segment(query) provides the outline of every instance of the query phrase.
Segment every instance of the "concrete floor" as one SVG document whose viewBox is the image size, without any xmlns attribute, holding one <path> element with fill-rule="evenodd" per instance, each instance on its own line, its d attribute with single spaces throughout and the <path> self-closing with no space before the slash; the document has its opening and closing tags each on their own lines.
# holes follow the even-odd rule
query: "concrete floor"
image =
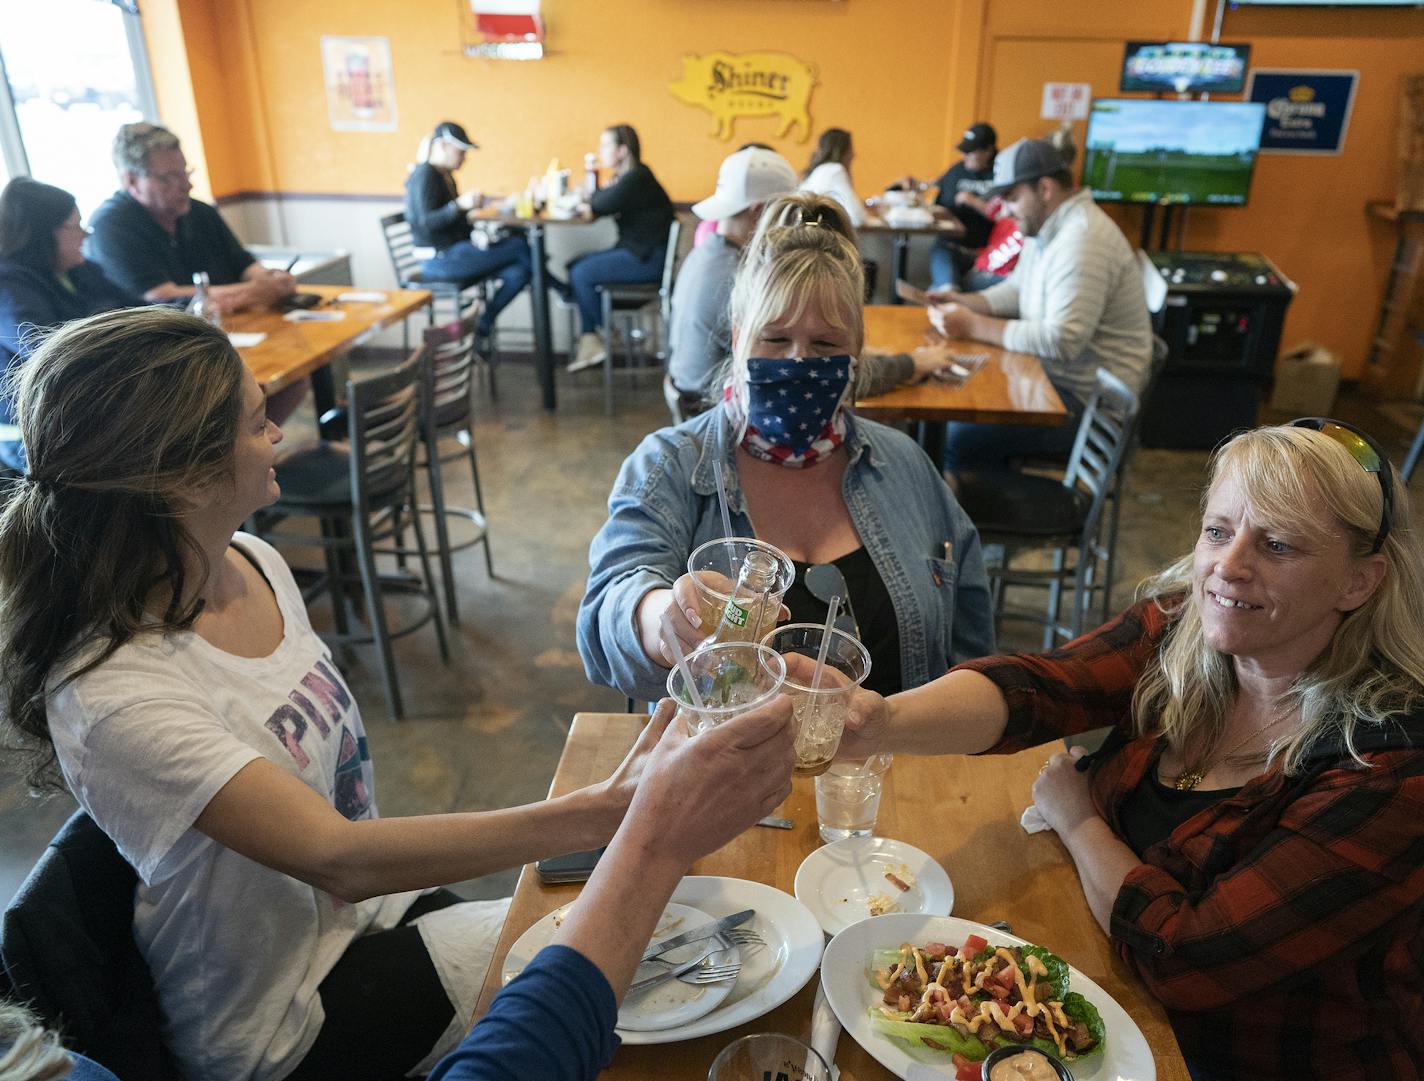
<svg viewBox="0 0 1424 1081">
<path fill-rule="evenodd" d="M 553 416 L 542 411 L 531 368 L 509 363 L 501 369 L 499 401 L 482 400 L 476 437 L 491 529 L 496 579 L 489 579 L 478 547 L 457 555 L 461 623 L 451 631 L 451 664 L 441 665 L 431 628 L 418 631 L 395 645 L 408 715 L 402 723 L 388 717 L 372 652 L 358 649 L 346 673 L 363 710 L 376 769 L 378 803 L 384 815 L 487 809 L 538 800 L 545 794 L 572 716 L 577 710 L 623 710 L 624 697 L 586 682 L 576 650 L 573 624 L 586 577 L 587 543 L 604 519 L 606 494 L 621 462 L 645 433 L 668 422 L 659 384 L 647 373 L 619 388 L 619 409 L 612 419 L 603 414 L 599 372 L 559 376 L 560 410 Z M 1147 450 L 1139 452 L 1129 477 L 1119 550 L 1116 598 L 1126 603 L 1137 581 L 1188 550 L 1196 533 L 1195 515 L 1206 452 Z M 7 901 L 74 805 L 66 796 L 35 801 L 15 778 L 0 773 L 0 897 Z M 1364 403 L 1346 398 L 1337 407 L 1337 415 L 1358 422 L 1386 441 L 1395 462 L 1401 461 L 1412 432 L 1378 416 Z M 499 896 L 512 890 L 517 869 L 458 886 L 465 897 Z M 1025 626 L 1005 628 L 1004 644 L 1033 648 L 1038 633 Z M 320 603 L 312 611 L 319 626 L 327 621 Z M 455 491 L 468 495 L 463 476 Z M 304 428 L 299 414 L 293 438 Z"/>
</svg>

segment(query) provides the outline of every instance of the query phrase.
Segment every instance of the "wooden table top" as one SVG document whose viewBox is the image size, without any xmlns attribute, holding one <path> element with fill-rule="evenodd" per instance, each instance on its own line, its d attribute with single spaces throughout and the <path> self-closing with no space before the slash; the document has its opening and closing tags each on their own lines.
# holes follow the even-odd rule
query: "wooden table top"
<svg viewBox="0 0 1424 1081">
<path fill-rule="evenodd" d="M 855 413 L 881 421 L 965 421 L 985 423 L 1057 426 L 1066 422 L 1068 413 L 1037 357 L 973 341 L 952 341 L 947 344 L 963 354 L 988 354 L 988 361 L 961 385 L 929 380 L 913 385 L 901 385 L 882 395 L 856 401 Z M 912 305 L 872 305 L 865 307 L 865 345 L 867 352 L 902 353 L 931 341 L 945 341 L 930 324 L 925 308 Z"/>
<path fill-rule="evenodd" d="M 866 219 L 857 231 L 861 233 L 900 233 L 916 235 L 931 234 L 954 238 L 964 235 L 964 226 L 955 218 L 936 218 L 928 224 L 904 225 L 892 225 L 879 212 L 869 212 Z"/>
<path fill-rule="evenodd" d="M 402 320 L 430 303 L 432 293 L 422 290 L 371 290 L 349 285 L 302 285 L 301 291 L 320 294 L 325 302 L 314 311 L 342 311 L 346 318 L 328 322 L 295 322 L 287 320 L 284 312 L 272 310 L 246 310 L 224 317 L 224 328 L 230 332 L 262 332 L 268 337 L 256 346 L 239 349 L 239 354 L 267 393 L 276 392 L 306 376 L 368 339 L 380 330 Z M 380 302 L 335 302 L 337 295 L 350 292 L 383 293 L 386 298 Z"/>
<path fill-rule="evenodd" d="M 1162 1007 L 1117 957 L 1089 911 L 1072 861 L 1054 833 L 1025 834 L 1018 822 L 1038 770 L 1058 747 L 1056 743 L 1009 756 L 898 757 L 888 772 L 877 823 L 876 835 L 904 840 L 933 856 L 951 876 L 955 891 L 954 916 L 980 922 L 1009 921 L 1015 934 L 1050 948 L 1102 987 L 1133 1017 L 1154 1053 L 1159 1081 L 1186 1081 L 1189 1075 Z M 792 795 L 776 813 L 795 820 L 794 830 L 754 828 L 693 866 L 691 874 L 749 878 L 792 893 L 795 873 L 804 858 L 821 845 L 815 811 L 813 779 L 797 777 Z M 780 1031 L 808 1039 L 817 976 L 782 1006 L 752 1022 L 715 1035 L 676 1044 L 621 1047 L 605 1078 L 703 1081 L 715 1054 L 734 1039 L 752 1032 Z M 560 795 L 611 775 L 647 718 L 639 715 L 583 713 L 576 715 L 549 794 Z M 504 958 L 517 938 L 541 917 L 577 897 L 580 885 L 543 887 L 533 866 L 524 867 L 475 1012 L 482 1017 L 499 987 Z M 843 1081 L 886 1081 L 893 1076 L 844 1033 L 835 1056 Z"/>
</svg>

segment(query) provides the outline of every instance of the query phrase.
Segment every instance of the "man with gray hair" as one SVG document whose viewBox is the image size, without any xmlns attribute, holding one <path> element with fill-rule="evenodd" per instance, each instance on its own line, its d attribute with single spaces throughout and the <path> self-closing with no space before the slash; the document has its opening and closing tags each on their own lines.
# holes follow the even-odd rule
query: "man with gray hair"
<svg viewBox="0 0 1424 1081">
<path fill-rule="evenodd" d="M 209 296 L 220 311 L 269 306 L 293 292 L 296 283 L 288 273 L 266 269 L 243 247 L 214 206 L 191 198 L 191 174 L 175 134 L 150 122 L 122 125 L 115 138 L 112 153 L 122 187 L 93 214 L 87 252 L 110 279 L 152 303 L 191 297 L 195 290 L 191 280 L 197 271 L 209 274 Z"/>
</svg>

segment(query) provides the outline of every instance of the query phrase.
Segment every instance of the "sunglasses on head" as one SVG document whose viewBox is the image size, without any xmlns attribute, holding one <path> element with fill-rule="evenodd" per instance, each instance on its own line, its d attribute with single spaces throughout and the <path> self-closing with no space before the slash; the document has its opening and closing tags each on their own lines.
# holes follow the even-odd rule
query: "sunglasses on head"
<svg viewBox="0 0 1424 1081">
<path fill-rule="evenodd" d="M 1329 418 L 1309 417 L 1292 421 L 1290 426 L 1318 431 L 1346 449 L 1365 471 L 1374 473 L 1378 479 L 1382 489 L 1382 506 L 1380 524 L 1369 554 L 1379 553 L 1390 531 L 1393 513 L 1393 475 L 1387 456 L 1370 436 L 1349 424 Z"/>
<path fill-rule="evenodd" d="M 815 564 L 807 567 L 802 578 L 807 590 L 813 597 L 829 606 L 831 599 L 837 596 L 841 597 L 841 607 L 834 627 L 860 640 L 859 628 L 851 605 L 846 581 L 840 569 L 833 564 Z"/>
</svg>

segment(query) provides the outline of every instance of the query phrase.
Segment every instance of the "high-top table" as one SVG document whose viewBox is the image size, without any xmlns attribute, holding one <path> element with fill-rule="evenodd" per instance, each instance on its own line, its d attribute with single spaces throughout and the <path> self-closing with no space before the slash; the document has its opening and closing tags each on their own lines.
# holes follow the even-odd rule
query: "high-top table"
<svg viewBox="0 0 1424 1081">
<path fill-rule="evenodd" d="M 238 349 L 241 356 L 258 381 L 269 394 L 280 390 L 309 375 L 313 377 L 313 391 L 318 417 L 336 403 L 328 365 L 387 327 L 402 321 L 430 303 L 432 294 L 423 290 L 371 290 L 353 286 L 303 284 L 301 291 L 322 295 L 323 303 L 312 311 L 342 311 L 344 318 L 332 321 L 295 322 L 285 318 L 285 313 L 273 310 L 245 310 L 224 317 L 223 328 L 232 333 L 264 333 L 267 337 L 257 345 Z M 385 299 L 371 302 L 337 302 L 338 295 L 351 292 L 382 293 Z"/>
<path fill-rule="evenodd" d="M 937 238 L 958 239 L 964 235 L 964 228 L 957 218 L 948 217 L 936 218 L 928 223 L 908 225 L 904 224 L 891 224 L 879 211 L 870 213 L 857 232 L 862 235 L 890 235 L 893 241 L 890 289 L 891 305 L 898 306 L 904 303 L 894 291 L 894 279 L 907 278 L 908 256 L 911 237 L 928 235 Z"/>
<path fill-rule="evenodd" d="M 955 887 L 954 916 L 984 923 L 1007 919 L 1016 935 L 1047 946 L 1105 989 L 1138 1024 L 1155 1056 L 1158 1081 L 1186 1081 L 1188 1073 L 1163 1009 L 1115 953 L 1090 913 L 1070 857 L 1052 832 L 1027 835 L 1018 823 L 1037 772 L 1061 743 L 1006 756 L 898 757 L 887 775 L 876 828 L 877 835 L 904 840 L 930 854 L 947 870 Z M 777 813 L 795 821 L 793 830 L 754 828 L 692 866 L 692 874 L 748 878 L 792 893 L 795 873 L 801 862 L 820 845 L 811 778 L 795 778 L 792 795 Z M 621 1047 L 605 1076 L 630 1081 L 703 1081 L 714 1056 L 732 1040 L 752 1032 L 780 1031 L 808 1040 L 816 977 L 786 1003 L 754 1021 L 722 1033 L 675 1044 Z M 610 776 L 648 718 L 640 715 L 581 713 L 576 715 L 549 793 L 554 797 Z M 524 867 L 475 1012 L 482 1017 L 500 986 L 504 958 L 517 937 L 543 916 L 578 897 L 581 885 L 543 886 L 533 866 Z M 886 1081 L 893 1076 L 844 1033 L 835 1056 L 843 1081 Z"/>
</svg>

